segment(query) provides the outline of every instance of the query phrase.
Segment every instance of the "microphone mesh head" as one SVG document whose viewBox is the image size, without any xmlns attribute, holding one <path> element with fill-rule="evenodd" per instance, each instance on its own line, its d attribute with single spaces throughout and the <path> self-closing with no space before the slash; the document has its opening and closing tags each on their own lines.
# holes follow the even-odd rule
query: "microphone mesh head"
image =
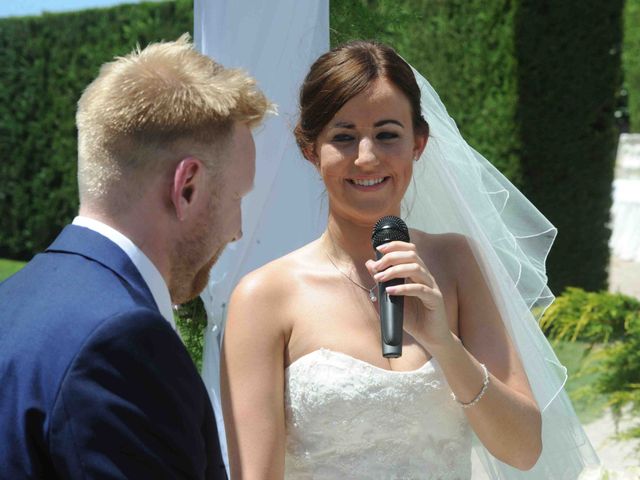
<svg viewBox="0 0 640 480">
<path fill-rule="evenodd" d="M 378 220 L 373 229 L 372 236 L 372 244 L 374 249 L 380 245 L 393 241 L 398 241 L 409 242 L 410 238 L 408 228 L 405 222 L 401 219 L 395 216 L 385 216 Z"/>
</svg>

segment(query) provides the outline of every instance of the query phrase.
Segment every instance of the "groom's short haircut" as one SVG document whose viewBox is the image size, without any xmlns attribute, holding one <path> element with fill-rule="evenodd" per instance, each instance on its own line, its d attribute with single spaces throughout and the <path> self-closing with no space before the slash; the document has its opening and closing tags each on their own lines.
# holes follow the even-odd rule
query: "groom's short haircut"
<svg viewBox="0 0 640 480">
<path fill-rule="evenodd" d="M 230 139 L 235 121 L 253 127 L 261 122 L 270 104 L 251 77 L 238 69 L 227 69 L 193 48 L 188 34 L 183 34 L 177 41 L 154 43 L 142 50 L 138 48 L 131 53 L 103 65 L 97 78 L 86 88 L 79 101 L 76 117 L 78 132 L 78 177 L 80 201 L 116 213 L 127 207 L 144 190 L 144 180 L 175 165 L 185 155 L 201 156 L 208 169 L 214 173 L 224 166 L 225 156 L 217 154 L 224 151 Z"/>
</svg>

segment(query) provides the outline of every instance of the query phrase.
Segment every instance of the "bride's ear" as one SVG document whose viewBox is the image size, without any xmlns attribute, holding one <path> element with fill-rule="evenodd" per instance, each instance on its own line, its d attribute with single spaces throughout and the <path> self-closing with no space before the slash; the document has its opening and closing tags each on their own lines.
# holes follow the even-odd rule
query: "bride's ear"
<svg viewBox="0 0 640 480">
<path fill-rule="evenodd" d="M 416 132 L 414 142 L 414 160 L 417 161 L 421 156 L 427 144 L 428 140 L 428 132 Z"/>
<path fill-rule="evenodd" d="M 320 162 L 318 157 L 314 149 L 310 148 L 305 150 L 303 153 L 304 157 L 319 171 L 320 167 Z"/>
</svg>

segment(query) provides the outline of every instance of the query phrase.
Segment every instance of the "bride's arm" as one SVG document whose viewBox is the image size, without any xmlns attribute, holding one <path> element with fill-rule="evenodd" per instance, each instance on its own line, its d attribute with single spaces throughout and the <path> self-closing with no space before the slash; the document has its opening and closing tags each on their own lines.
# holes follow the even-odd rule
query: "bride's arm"
<svg viewBox="0 0 640 480">
<path fill-rule="evenodd" d="M 483 387 L 484 373 L 480 363 L 485 364 L 490 376 L 490 382 L 482 398 L 476 404 L 465 410 L 469 423 L 485 447 L 498 459 L 520 469 L 530 469 L 538 459 L 542 448 L 540 411 L 535 401 L 522 364 L 506 330 L 487 284 L 471 250 L 464 237 L 456 236 L 450 246 L 451 264 L 457 266 L 458 322 L 460 339 L 451 333 L 448 342 L 432 347 L 432 354 L 437 357 L 452 390 L 460 402 L 469 403 L 475 399 Z"/>
<path fill-rule="evenodd" d="M 277 313 L 280 309 L 277 301 L 279 295 L 277 282 L 268 282 L 264 273 L 256 271 L 245 278 L 234 291 L 230 303 L 224 337 L 221 367 L 221 391 L 231 473 L 231 479 L 283 479 L 284 473 L 285 422 L 284 415 L 284 344 L 285 338 L 281 319 Z"/>
<path fill-rule="evenodd" d="M 377 271 L 376 280 L 383 281 L 393 278 L 405 278 L 405 284 L 386 290 L 392 294 L 414 297 L 422 302 L 421 313 L 409 321 L 405 320 L 405 328 L 437 361 L 458 401 L 464 403 L 476 402 L 465 410 L 469 423 L 485 447 L 498 459 L 520 469 L 531 469 L 541 454 L 541 415 L 530 388 L 524 369 L 512 344 L 482 273 L 465 238 L 459 235 L 441 236 L 446 246 L 438 249 L 456 281 L 458 308 L 458 337 L 451 331 L 440 289 L 412 243 L 393 242 L 386 244 L 383 259 L 377 262 L 369 262 L 369 271 Z M 489 386 L 483 390 L 485 374 L 481 364 L 485 364 L 489 375 Z"/>
</svg>

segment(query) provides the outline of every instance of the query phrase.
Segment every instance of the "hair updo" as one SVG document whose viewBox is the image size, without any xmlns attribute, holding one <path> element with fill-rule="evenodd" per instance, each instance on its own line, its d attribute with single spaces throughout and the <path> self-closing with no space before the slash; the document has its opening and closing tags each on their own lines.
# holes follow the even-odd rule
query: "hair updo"
<svg viewBox="0 0 640 480">
<path fill-rule="evenodd" d="M 384 44 L 372 41 L 353 41 L 337 47 L 319 57 L 312 66 L 302 85 L 300 93 L 300 118 L 294 130 L 294 134 L 298 145 L 305 157 L 313 151 L 315 142 L 323 129 L 340 109 L 351 99 L 364 91 L 377 79 L 384 78 L 388 80 L 404 93 L 410 103 L 414 131 L 428 136 L 429 129 L 428 124 L 421 114 L 420 91 L 411 67 L 390 47 Z"/>
</svg>

